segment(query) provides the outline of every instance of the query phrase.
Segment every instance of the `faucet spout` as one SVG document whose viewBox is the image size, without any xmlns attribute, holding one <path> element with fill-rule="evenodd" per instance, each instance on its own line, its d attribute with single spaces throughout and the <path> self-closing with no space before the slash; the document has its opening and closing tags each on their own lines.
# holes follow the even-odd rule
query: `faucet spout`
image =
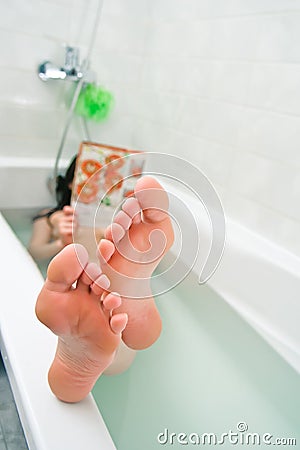
<svg viewBox="0 0 300 450">
<path fill-rule="evenodd" d="M 43 81 L 47 81 L 50 79 L 65 79 L 67 75 L 66 72 L 49 61 L 45 61 L 45 62 L 41 64 L 38 68 L 38 74 L 41 80 Z"/>
</svg>

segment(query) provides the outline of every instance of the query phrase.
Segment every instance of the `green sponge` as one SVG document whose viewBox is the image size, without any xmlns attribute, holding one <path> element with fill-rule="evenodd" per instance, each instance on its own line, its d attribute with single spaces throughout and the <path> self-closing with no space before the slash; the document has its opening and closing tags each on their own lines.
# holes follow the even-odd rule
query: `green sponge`
<svg viewBox="0 0 300 450">
<path fill-rule="evenodd" d="M 81 91 L 75 108 L 75 112 L 79 115 L 91 120 L 100 121 L 106 119 L 113 105 L 113 97 L 111 93 L 101 87 L 94 84 L 86 84 Z"/>
</svg>

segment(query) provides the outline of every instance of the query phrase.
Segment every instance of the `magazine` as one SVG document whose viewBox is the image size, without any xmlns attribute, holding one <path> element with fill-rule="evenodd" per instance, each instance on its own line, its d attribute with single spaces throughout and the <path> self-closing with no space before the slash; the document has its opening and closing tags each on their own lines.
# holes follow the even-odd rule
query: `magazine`
<svg viewBox="0 0 300 450">
<path fill-rule="evenodd" d="M 72 197 L 71 204 L 74 208 L 76 212 L 76 216 L 80 226 L 84 227 L 105 229 L 111 222 L 115 213 L 119 210 L 124 200 L 132 195 L 137 180 L 142 174 L 145 161 L 145 153 L 139 151 L 120 148 L 108 145 L 91 142 L 82 142 L 79 151 L 77 158 L 72 191 Z"/>
</svg>

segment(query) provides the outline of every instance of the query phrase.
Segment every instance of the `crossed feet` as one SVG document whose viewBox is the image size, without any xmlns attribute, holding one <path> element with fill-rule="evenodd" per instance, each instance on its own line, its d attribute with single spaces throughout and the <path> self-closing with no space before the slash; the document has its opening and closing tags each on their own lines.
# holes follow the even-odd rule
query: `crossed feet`
<svg viewBox="0 0 300 450">
<path fill-rule="evenodd" d="M 81 244 L 72 244 L 64 248 L 52 261 L 49 266 L 45 283 L 37 299 L 36 312 L 38 319 L 55 333 L 58 337 L 56 353 L 48 374 L 49 385 L 56 396 L 66 402 L 78 402 L 90 392 L 98 378 L 112 363 L 122 340 L 131 349 L 143 349 L 154 343 L 161 333 L 161 320 L 151 293 L 150 282 L 151 275 L 164 255 L 171 246 L 174 238 L 172 225 L 168 213 L 168 195 L 156 180 L 148 176 L 139 179 L 136 185 L 134 197 L 127 199 L 111 225 L 107 229 L 98 247 L 98 256 L 100 265 L 88 262 L 88 253 Z"/>
</svg>

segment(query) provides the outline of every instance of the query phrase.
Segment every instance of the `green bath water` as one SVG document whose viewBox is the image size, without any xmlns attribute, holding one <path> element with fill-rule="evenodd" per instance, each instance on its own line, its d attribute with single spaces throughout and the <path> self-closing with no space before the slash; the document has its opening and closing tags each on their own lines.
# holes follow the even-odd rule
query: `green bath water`
<svg viewBox="0 0 300 450">
<path fill-rule="evenodd" d="M 133 364 L 127 372 L 116 376 L 102 376 L 92 392 L 118 450 L 149 450 L 163 448 L 218 448 L 222 449 L 259 448 L 274 448 L 283 447 L 275 445 L 275 438 L 294 438 L 297 445 L 283 446 L 287 448 L 300 448 L 300 377 L 259 335 L 207 286 L 198 286 L 195 276 L 190 276 L 185 282 L 157 299 L 163 322 L 163 331 L 159 340 L 149 349 L 139 352 Z M 204 433 L 215 433 L 218 442 L 222 442 L 221 435 L 231 431 L 237 435 L 231 435 L 231 442 L 224 437 L 224 444 L 206 445 L 197 444 L 195 433 L 200 436 Z M 251 432 L 260 435 L 261 443 L 257 446 L 257 437 L 250 437 Z M 267 443 L 261 442 L 266 432 L 274 437 L 265 437 Z"/>
<path fill-rule="evenodd" d="M 8 209 L 0 211 L 16 235 L 23 245 L 27 248 L 31 238 L 33 221 L 33 217 L 39 213 L 41 209 L 32 209 L 30 208 L 26 209 Z M 50 260 L 42 261 L 37 264 L 44 278 L 46 278 L 47 268 Z"/>
</svg>

